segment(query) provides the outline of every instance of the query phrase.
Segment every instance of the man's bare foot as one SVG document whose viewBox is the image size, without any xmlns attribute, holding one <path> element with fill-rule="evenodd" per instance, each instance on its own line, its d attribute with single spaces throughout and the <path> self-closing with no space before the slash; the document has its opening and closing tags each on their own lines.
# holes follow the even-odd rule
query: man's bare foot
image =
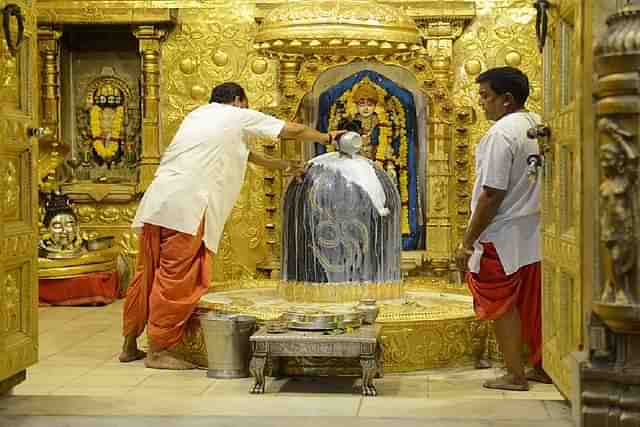
<svg viewBox="0 0 640 427">
<path fill-rule="evenodd" d="M 512 375 L 508 374 L 501 377 L 491 380 L 487 380 L 483 385 L 485 388 L 502 390 L 513 391 L 528 391 L 529 387 L 526 378 L 521 379 L 517 379 Z"/>
<path fill-rule="evenodd" d="M 122 363 L 126 363 L 131 362 L 138 360 L 144 359 L 147 355 L 144 351 L 137 349 L 133 350 L 135 351 L 131 351 L 123 350 L 121 353 L 119 357 L 119 361 Z"/>
<path fill-rule="evenodd" d="M 150 353 L 145 359 L 144 363 L 147 368 L 175 370 L 188 370 L 195 369 L 196 365 L 186 361 L 177 358 L 166 351 Z"/>
<path fill-rule="evenodd" d="M 487 369 L 492 367 L 492 366 L 491 362 L 486 359 L 482 358 L 480 358 L 475 361 L 474 366 L 475 369 Z"/>
<path fill-rule="evenodd" d="M 553 382 L 549 375 L 541 368 L 535 367 L 526 371 L 525 377 L 526 375 L 527 380 L 545 384 L 552 384 Z"/>
</svg>

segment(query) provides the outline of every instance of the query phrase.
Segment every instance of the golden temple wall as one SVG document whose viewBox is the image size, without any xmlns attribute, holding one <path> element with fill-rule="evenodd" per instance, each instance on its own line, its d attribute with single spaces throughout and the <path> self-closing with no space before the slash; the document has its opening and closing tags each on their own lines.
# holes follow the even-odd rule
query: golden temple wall
<svg viewBox="0 0 640 427">
<path fill-rule="evenodd" d="M 46 16 L 49 24 L 64 21 L 64 16 L 74 16 L 89 23 L 96 22 L 110 14 L 122 22 L 161 8 L 175 8 L 176 23 L 160 46 L 160 150 L 169 143 L 182 119 L 190 110 L 208 101 L 211 86 L 226 81 L 237 81 L 246 88 L 251 107 L 257 109 L 272 108 L 278 106 L 278 81 L 277 62 L 261 57 L 253 48 L 253 38 L 258 28 L 254 18 L 261 12 L 254 1 L 227 0 L 223 1 L 76 1 L 48 0 L 37 2 L 40 17 Z M 476 113 L 464 118 L 466 131 L 456 132 L 457 120 L 452 117 L 452 135 L 441 139 L 443 145 L 458 144 L 451 147 L 443 146 L 440 158 L 429 159 L 429 166 L 441 171 L 449 191 L 441 191 L 436 184 L 429 188 L 430 209 L 427 215 L 435 215 L 442 224 L 454 232 L 443 231 L 443 239 L 433 239 L 442 246 L 429 249 L 441 254 L 450 255 L 462 233 L 468 217 L 469 194 L 473 180 L 473 147 L 488 126 L 477 106 L 475 78 L 478 72 L 489 67 L 507 64 L 520 67 L 529 74 L 533 89 L 530 106 L 534 110 L 541 110 L 541 57 L 536 48 L 534 27 L 535 13 L 529 0 L 477 0 L 476 17 L 453 44 L 451 72 L 437 78 L 448 78 L 454 106 L 457 111 L 471 111 L 463 107 L 473 107 Z M 214 280 L 250 279 L 262 276 L 260 266 L 269 263 L 277 239 L 278 215 L 271 214 L 278 209 L 283 186 L 278 175 L 273 176 L 259 168 L 250 166 L 244 187 L 225 229 L 219 252 L 214 260 Z M 124 225 L 133 206 L 127 205 L 120 216 L 117 225 Z M 279 143 L 268 147 L 268 154 L 281 155 Z M 417 1 L 407 0 L 401 3 L 407 10 Z M 261 5 L 282 3 L 275 0 L 262 1 Z"/>
<path fill-rule="evenodd" d="M 521 0 L 476 0 L 476 19 L 466 28 L 464 33 L 454 44 L 453 68 L 454 72 L 454 98 L 457 103 L 474 106 L 478 115 L 477 120 L 470 129 L 471 141 L 475 145 L 491 124 L 484 117 L 478 106 L 477 87 L 474 80 L 478 73 L 492 67 L 509 65 L 520 68 L 530 77 L 531 93 L 527 106 L 531 111 L 542 113 L 542 55 L 538 52 L 535 30 L 535 10 L 531 6 L 532 2 Z"/>
</svg>

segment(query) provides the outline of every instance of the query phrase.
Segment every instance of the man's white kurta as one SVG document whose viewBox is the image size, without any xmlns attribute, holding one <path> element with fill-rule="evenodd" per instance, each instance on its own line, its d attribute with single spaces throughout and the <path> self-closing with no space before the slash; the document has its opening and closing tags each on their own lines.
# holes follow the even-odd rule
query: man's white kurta
<svg viewBox="0 0 640 427">
<path fill-rule="evenodd" d="M 481 192 L 485 186 L 506 191 L 505 197 L 492 221 L 474 244 L 474 252 L 469 261 L 468 267 L 471 272 L 478 273 L 483 249 L 479 242 L 492 242 L 495 247 L 506 274 L 511 274 L 524 266 L 540 261 L 540 203 L 541 175 L 534 179 L 529 179 L 529 159 L 540 154 L 537 140 L 526 138 L 527 130 L 540 123 L 540 118 L 537 114 L 526 112 L 518 112 L 507 115 L 496 122 L 488 131 L 476 148 L 476 177 L 471 204 L 472 214 L 476 209 Z"/>
<path fill-rule="evenodd" d="M 251 136 L 276 139 L 285 125 L 283 121 L 253 110 L 238 108 L 223 104 L 212 103 L 198 108 L 186 116 L 170 145 L 166 148 L 154 178 L 142 199 L 132 225 L 133 229 L 141 229 L 144 223 L 153 224 L 195 236 L 198 228 L 205 215 L 205 230 L 203 239 L 207 248 L 216 253 L 225 223 L 239 195 L 244 179 L 249 153 L 246 139 Z"/>
</svg>

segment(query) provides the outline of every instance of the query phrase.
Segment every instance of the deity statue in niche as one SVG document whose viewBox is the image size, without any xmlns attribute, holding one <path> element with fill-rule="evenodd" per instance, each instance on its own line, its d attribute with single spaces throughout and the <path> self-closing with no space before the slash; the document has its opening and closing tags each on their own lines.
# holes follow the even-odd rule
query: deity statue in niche
<svg viewBox="0 0 640 427">
<path fill-rule="evenodd" d="M 363 145 L 360 154 L 375 162 L 384 169 L 395 185 L 401 199 L 401 227 L 404 250 L 417 249 L 422 239 L 423 229 L 419 216 L 421 211 L 417 188 L 418 162 L 416 109 L 412 93 L 382 75 L 370 70 L 363 70 L 342 81 L 321 94 L 318 128 L 322 131 L 344 129 L 360 133 L 363 137 Z M 324 152 L 320 147 L 319 152 Z"/>
<path fill-rule="evenodd" d="M 138 149 L 139 129 L 136 111 L 131 109 L 132 96 L 130 90 L 125 82 L 119 78 L 111 75 L 95 79 L 87 88 L 83 109 L 79 109 L 77 119 L 81 138 L 76 147 L 85 172 L 91 169 L 102 168 L 99 178 L 128 176 L 133 174 L 125 171 L 118 174 L 118 170 L 135 168 L 138 158 Z"/>
<path fill-rule="evenodd" d="M 122 142 L 124 138 L 124 109 L 123 102 L 124 98 L 121 90 L 108 83 L 97 88 L 93 95 L 93 104 L 90 108 L 89 114 L 91 138 L 93 142 L 93 153 L 98 160 L 110 165 L 119 159 L 122 153 Z"/>
</svg>

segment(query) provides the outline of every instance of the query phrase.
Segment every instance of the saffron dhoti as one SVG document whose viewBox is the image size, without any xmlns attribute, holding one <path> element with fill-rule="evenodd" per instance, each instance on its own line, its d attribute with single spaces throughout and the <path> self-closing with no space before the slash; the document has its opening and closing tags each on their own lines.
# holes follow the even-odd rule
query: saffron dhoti
<svg viewBox="0 0 640 427">
<path fill-rule="evenodd" d="M 202 224 L 195 236 L 158 226 L 144 223 L 140 240 L 140 250 L 135 274 L 127 291 L 126 300 L 123 315 L 123 336 L 140 336 L 147 325 L 149 338 L 160 348 L 170 348 L 181 341 L 188 321 L 201 297 L 207 292 L 209 283 L 209 252 L 204 245 Z"/>
<path fill-rule="evenodd" d="M 506 275 L 494 245 L 490 243 L 483 243 L 483 252 L 480 262 L 480 273 L 467 273 L 467 282 L 474 299 L 474 309 L 479 320 L 495 320 L 500 318 L 515 306 L 518 311 L 521 322 L 521 330 L 523 342 L 527 344 L 530 354 L 530 363 L 537 365 L 541 363 L 542 332 L 541 327 L 541 263 L 537 262 L 522 267 L 512 274 Z"/>
</svg>

